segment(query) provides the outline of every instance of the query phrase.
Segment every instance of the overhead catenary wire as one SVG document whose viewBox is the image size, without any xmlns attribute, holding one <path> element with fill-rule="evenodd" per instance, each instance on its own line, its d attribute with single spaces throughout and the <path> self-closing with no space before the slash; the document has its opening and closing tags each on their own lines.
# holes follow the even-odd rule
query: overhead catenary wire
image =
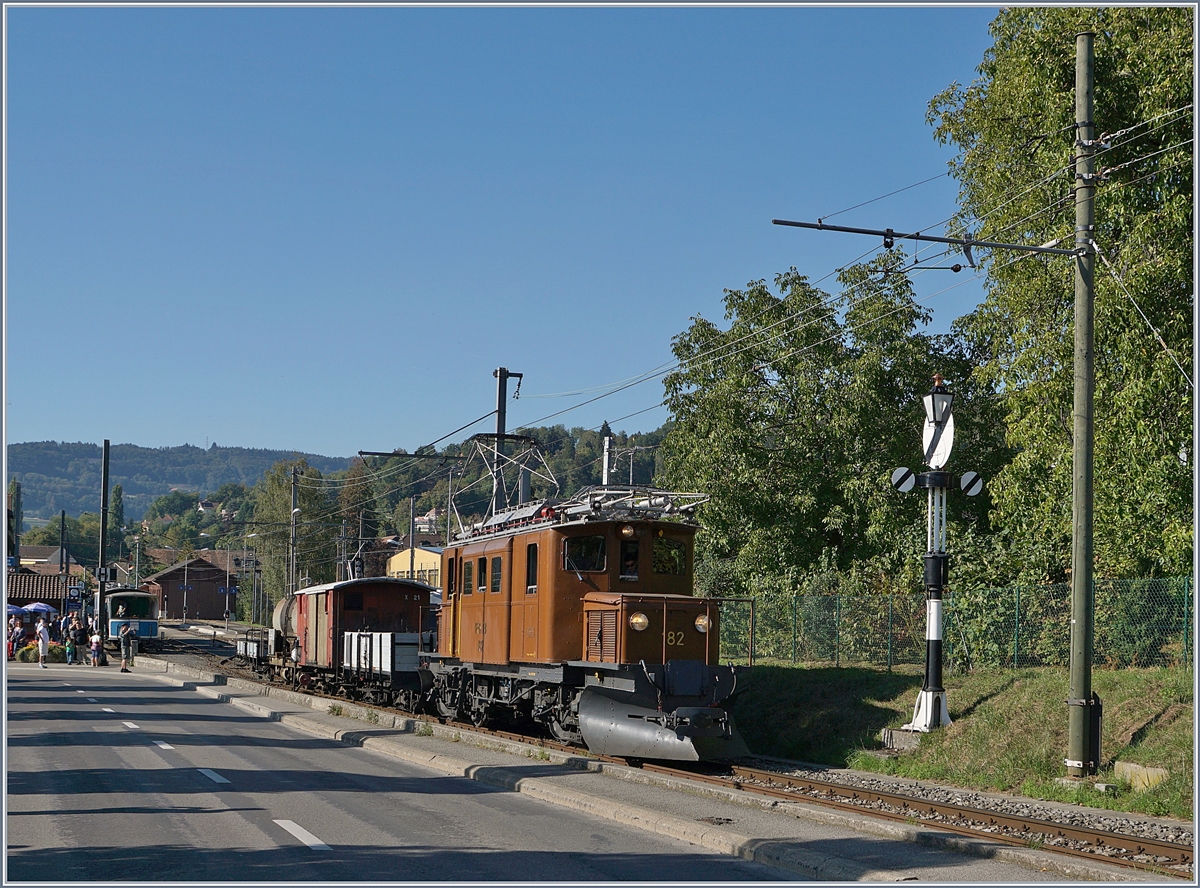
<svg viewBox="0 0 1200 888">
<path fill-rule="evenodd" d="M 1167 344 L 1159 331 L 1149 319 L 1136 301 L 1121 277 L 1108 258 L 1107 254 L 1094 239 L 1090 242 L 1119 286 L 1153 334 L 1159 344 L 1180 372 L 1189 388 L 1193 388 L 1193 381 L 1178 361 L 1174 353 Z"/>
<path fill-rule="evenodd" d="M 527 428 L 545 420 L 555 418 L 573 410 L 577 409 L 634 386 L 666 374 L 679 367 L 679 361 L 668 362 L 642 374 L 622 380 L 615 384 L 609 384 L 571 392 L 555 393 L 551 395 L 533 396 L 526 397 L 561 397 L 600 391 L 604 393 L 562 410 L 523 424 L 521 428 Z M 1059 176 L 1073 168 L 1073 162 L 1052 173 L 1033 185 L 1028 187 L 1021 193 L 1010 197 L 1002 203 L 976 218 L 977 221 L 981 221 L 1033 190 Z M 747 339 L 755 337 L 761 337 L 764 330 L 768 330 L 781 325 L 804 314 L 814 310 L 814 306 L 807 306 L 803 311 L 794 313 L 786 319 L 745 334 L 741 339 Z M 723 352 L 723 354 L 714 354 L 711 359 L 716 360 L 735 355 L 742 350 L 731 351 L 732 345 L 741 340 L 737 340 L 733 343 L 726 342 L 714 348 L 712 352 Z M 945 174 L 938 175 L 874 199 L 836 212 L 841 213 L 892 195 L 940 177 Z M 1181 143 L 1124 163 L 1112 169 L 1121 169 L 1154 156 L 1182 146 L 1186 143 Z M 929 296 L 917 301 L 922 302 L 962 285 L 970 281 L 979 279 L 979 274 L 941 290 Z M 1031 218 L 1046 212 L 1055 212 L 1067 199 L 1060 199 L 1050 206 L 1026 217 L 1026 221 Z M 1114 140 L 1135 131 L 1140 127 L 1148 125 L 1151 121 L 1146 121 L 1120 131 L 1109 138 Z M 493 415 L 495 411 L 491 411 L 484 416 L 437 440 L 433 444 L 439 443 L 449 437 L 464 429 Z M 1177 114 L 1182 110 L 1191 109 L 1189 105 L 1181 109 L 1166 113 L 1152 120 L 1157 120 L 1169 117 L 1173 114 Z M 755 343 L 748 347 L 756 347 L 768 344 L 779 337 L 773 336 L 766 340 Z M 643 409 L 631 415 L 643 413 L 661 406 L 662 402 Z M 1110 144 L 1097 154 L 1113 150 L 1118 144 Z M 844 297 L 840 295 L 829 300 L 829 304 L 842 301 Z M 934 226 L 926 226 L 923 230 L 947 224 L 953 217 Z M 782 304 L 782 301 L 758 314 L 760 316 Z M 1001 231 L 1006 230 L 1022 223 L 1018 222 L 1004 227 Z M 864 256 L 879 251 L 877 247 L 863 254 Z M 817 283 L 821 282 L 835 272 L 831 272 L 820 279 Z M 921 272 L 925 270 L 914 265 L 914 271 Z M 1149 131 L 1134 138 L 1144 137 L 1155 129 Z M 1134 139 L 1129 139 L 1120 144 L 1127 144 Z M 1013 263 L 1007 263 L 999 267 L 1007 267 Z M 821 218 L 828 218 L 835 214 L 830 214 Z M 942 255 L 947 255 L 950 251 L 943 251 Z M 403 486 L 410 486 L 413 482 L 409 482 Z M 1064 132 L 1072 127 L 1064 127 Z M 347 484 L 356 482 L 346 481 Z"/>
</svg>

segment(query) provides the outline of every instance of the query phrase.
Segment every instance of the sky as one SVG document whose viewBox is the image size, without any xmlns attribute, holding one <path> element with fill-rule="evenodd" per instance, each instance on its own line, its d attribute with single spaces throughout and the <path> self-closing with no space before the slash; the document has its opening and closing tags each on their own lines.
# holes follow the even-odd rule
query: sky
<svg viewBox="0 0 1200 888">
<path fill-rule="evenodd" d="M 929 100 L 952 83 L 970 84 L 987 48 L 996 7 L 498 8 L 6 7 L 5 41 L 5 435 L 9 443 L 47 440 L 284 449 L 333 456 L 427 445 L 496 408 L 496 367 L 524 374 L 519 397 L 507 404 L 507 429 L 538 424 L 648 432 L 667 420 L 660 375 L 608 395 L 617 385 L 671 364 L 670 342 L 698 315 L 724 325 L 723 291 L 795 268 L 832 294 L 835 270 L 880 245 L 871 237 L 772 226 L 772 218 L 929 232 L 956 211 L 957 185 L 944 174 L 955 151 L 937 143 L 925 118 Z M 914 281 L 937 334 L 983 299 L 980 283 L 966 273 L 926 274 Z M 496 428 L 491 417 L 445 440 Z"/>
</svg>

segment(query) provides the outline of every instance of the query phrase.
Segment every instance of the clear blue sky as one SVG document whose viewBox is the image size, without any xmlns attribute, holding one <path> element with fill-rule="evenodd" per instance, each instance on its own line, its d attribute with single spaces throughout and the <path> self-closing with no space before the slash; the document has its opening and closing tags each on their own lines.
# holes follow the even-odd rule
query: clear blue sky
<svg viewBox="0 0 1200 888">
<path fill-rule="evenodd" d="M 928 100 L 952 82 L 970 83 L 989 43 L 994 8 L 11 8 L 7 10 L 6 440 L 47 440 L 266 447 L 339 455 L 426 444 L 495 407 L 494 367 L 525 373 L 520 399 L 507 408 L 510 430 L 599 394 L 537 398 L 625 380 L 670 361 L 670 341 L 697 315 L 722 320 L 722 291 L 795 267 L 816 281 L 875 245 L 868 237 L 774 227 L 772 217 L 812 220 L 945 171 L 951 151 L 937 145 L 924 119 Z M 831 220 L 865 227 L 926 228 L 955 212 L 956 184 L 945 177 Z M 667 419 L 663 407 L 619 420 L 662 400 L 657 378 L 546 422 L 649 431 Z M 917 282 L 939 333 L 983 298 L 979 284 L 945 271 Z M 494 429 L 493 419 L 461 434 Z"/>
</svg>

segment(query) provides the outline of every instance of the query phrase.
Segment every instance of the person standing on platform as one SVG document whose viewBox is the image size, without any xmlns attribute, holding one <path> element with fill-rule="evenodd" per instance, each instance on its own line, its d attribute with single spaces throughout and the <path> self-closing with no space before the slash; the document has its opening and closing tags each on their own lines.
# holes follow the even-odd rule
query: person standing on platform
<svg viewBox="0 0 1200 888">
<path fill-rule="evenodd" d="M 130 625 L 127 623 L 122 623 L 119 633 L 119 639 L 121 655 L 121 665 L 120 672 L 125 673 L 130 672 L 129 666 L 129 662 L 132 658 L 132 648 L 134 636 L 130 629 Z"/>
<path fill-rule="evenodd" d="M 100 659 L 102 639 L 98 629 L 93 629 L 93 633 L 90 637 L 89 641 L 91 653 L 91 663 L 93 667 L 98 667 L 100 663 Z"/>
<path fill-rule="evenodd" d="M 48 654 L 50 639 L 50 632 L 44 617 L 38 620 L 35 632 L 35 636 L 38 645 L 39 659 L 39 664 L 41 668 L 48 668 L 46 665 L 46 658 Z"/>
</svg>

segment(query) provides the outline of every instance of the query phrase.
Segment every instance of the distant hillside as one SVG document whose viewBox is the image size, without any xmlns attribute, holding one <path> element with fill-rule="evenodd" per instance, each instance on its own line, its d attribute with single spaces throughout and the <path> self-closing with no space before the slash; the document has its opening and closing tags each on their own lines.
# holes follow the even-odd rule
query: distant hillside
<svg viewBox="0 0 1200 888">
<path fill-rule="evenodd" d="M 110 446 L 110 485 L 122 484 L 126 521 L 138 521 L 155 498 L 177 488 L 203 493 L 213 492 L 223 484 L 233 482 L 253 486 L 275 462 L 302 457 L 324 473 L 347 469 L 351 459 L 298 453 L 293 451 L 222 447 L 214 443 L 208 450 L 190 445 L 161 448 L 145 448 L 127 443 Z M 55 518 L 61 509 L 76 517 L 83 511 L 99 512 L 100 500 L 102 447 L 98 444 L 46 442 L 8 444 L 8 475 L 21 483 L 24 518 Z"/>
</svg>

